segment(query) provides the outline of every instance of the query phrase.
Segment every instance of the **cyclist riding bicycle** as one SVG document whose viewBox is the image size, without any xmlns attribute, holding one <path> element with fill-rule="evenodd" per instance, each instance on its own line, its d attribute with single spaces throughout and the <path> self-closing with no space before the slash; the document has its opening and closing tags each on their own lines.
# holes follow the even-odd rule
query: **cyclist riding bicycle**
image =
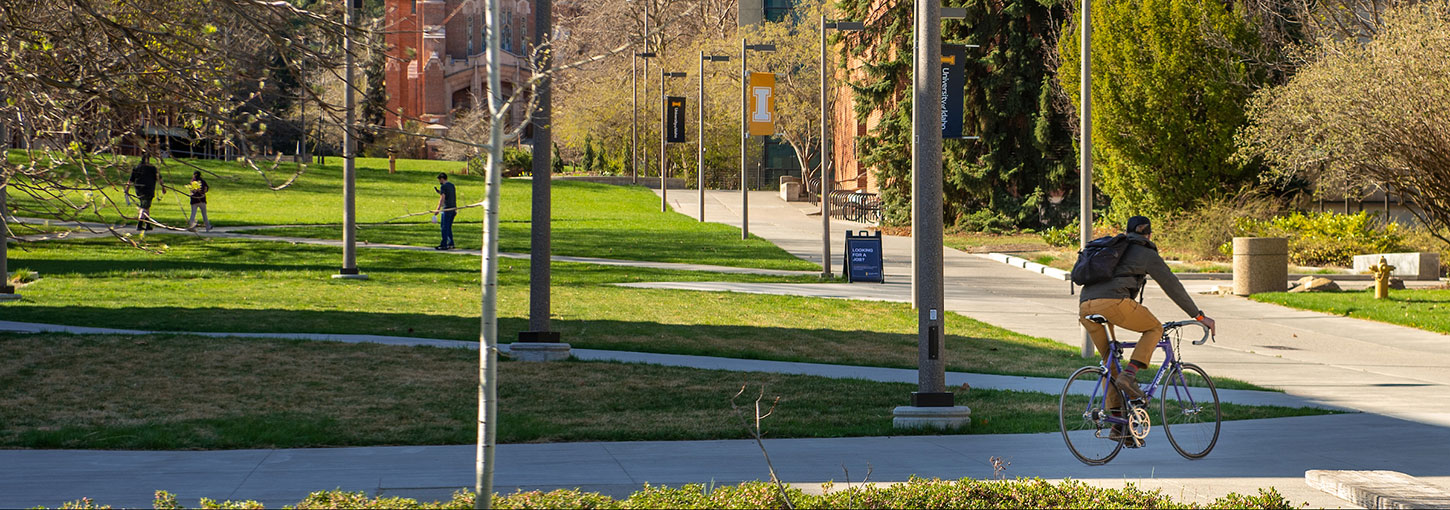
<svg viewBox="0 0 1450 510">
<path fill-rule="evenodd" d="M 1109 339 L 1105 326 L 1085 318 L 1090 315 L 1102 315 L 1111 325 L 1142 333 L 1131 355 L 1129 364 L 1119 373 L 1110 374 L 1115 386 L 1130 399 L 1139 400 L 1145 397 L 1137 382 L 1137 371 L 1146 367 L 1163 332 L 1162 324 L 1148 309 L 1139 303 L 1148 276 L 1152 277 L 1179 308 L 1217 333 L 1214 320 L 1204 315 L 1158 253 L 1156 245 L 1151 241 L 1152 232 L 1149 218 L 1135 215 L 1128 220 L 1126 235 L 1129 245 L 1121 256 L 1110 280 L 1086 285 L 1081 289 L 1079 318 L 1104 361 L 1108 358 Z M 1122 425 L 1115 425 L 1111 435 L 1131 447 L 1142 446 Z M 1123 409 L 1119 393 L 1109 391 L 1105 402 L 1108 409 Z"/>
</svg>

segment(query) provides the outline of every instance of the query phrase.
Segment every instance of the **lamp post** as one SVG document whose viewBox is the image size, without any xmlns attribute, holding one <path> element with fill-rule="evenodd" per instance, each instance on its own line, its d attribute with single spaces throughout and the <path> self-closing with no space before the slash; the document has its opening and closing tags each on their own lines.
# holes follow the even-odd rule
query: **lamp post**
<svg viewBox="0 0 1450 510">
<path fill-rule="evenodd" d="M 353 84 L 355 63 L 353 47 L 353 27 L 355 23 L 355 12 L 358 2 L 349 0 L 345 12 L 345 34 L 344 41 L 345 63 L 345 125 L 343 130 L 344 180 L 343 266 L 338 274 L 332 275 L 333 278 L 350 279 L 368 279 L 356 266 L 355 179 L 355 101 Z"/>
<path fill-rule="evenodd" d="M 639 160 L 638 151 L 638 112 L 636 76 L 637 60 L 641 58 L 647 59 L 655 56 L 654 52 L 637 52 L 632 55 L 632 73 L 631 77 L 632 97 L 632 110 L 633 114 L 631 130 L 632 136 L 630 169 L 632 184 L 638 184 L 637 173 L 637 169 Z M 648 68 L 646 59 L 646 73 Z"/>
<path fill-rule="evenodd" d="M 1092 152 L 1091 117 L 1091 67 L 1090 62 L 1091 26 L 1090 22 L 1091 16 L 1090 0 L 1081 1 L 1080 40 L 1080 139 L 1080 250 L 1085 248 L 1092 235 L 1093 229 L 1092 206 Z M 1094 347 L 1090 338 L 1084 328 L 1081 353 L 1084 358 L 1093 357 Z"/>
<path fill-rule="evenodd" d="M 821 182 L 819 200 L 821 210 L 823 235 L 822 254 L 823 277 L 829 278 L 833 277 L 831 254 L 829 195 L 833 182 L 832 168 L 830 162 L 831 148 L 827 141 L 829 130 L 827 122 L 828 109 L 827 92 L 826 29 L 842 31 L 864 31 L 864 24 L 860 22 L 840 21 L 828 21 L 822 14 L 821 19 L 820 46 L 820 58 L 821 158 Z"/>
<path fill-rule="evenodd" d="M 705 222 L 704 163 L 704 115 L 705 105 L 704 84 L 705 80 L 704 67 L 704 62 L 728 62 L 731 57 L 722 55 L 707 55 L 701 50 L 701 59 L 699 65 L 698 119 L 697 162 L 697 182 L 699 198 L 699 210 L 698 221 Z"/>
<path fill-rule="evenodd" d="M 775 52 L 775 44 L 748 44 L 743 37 L 741 43 L 741 115 L 740 176 L 741 180 L 740 184 L 742 204 L 741 213 L 742 219 L 741 224 L 742 240 L 748 240 L 749 236 L 748 203 L 748 192 L 746 168 L 746 145 L 749 138 L 748 118 L 749 114 L 748 100 L 749 78 L 747 67 L 748 51 Z"/>
<path fill-rule="evenodd" d="M 912 185 L 912 201 L 916 213 L 912 230 L 915 249 L 913 269 L 913 289 L 918 315 L 918 391 L 911 393 L 911 405 L 895 408 L 893 424 L 897 427 L 923 427 L 954 428 L 970 423 L 970 408 L 956 405 L 955 396 L 945 388 L 945 325 L 943 265 L 942 144 L 941 100 L 942 94 L 941 30 L 940 23 L 945 11 L 936 0 L 916 1 L 914 40 L 914 67 L 912 93 L 913 164 Z"/>
<path fill-rule="evenodd" d="M 6 202 L 8 190 L 6 185 L 0 182 L 0 301 L 19 299 L 13 286 L 9 285 L 7 262 L 8 255 L 7 250 L 8 227 L 6 218 L 7 210 Z M 10 136 L 8 118 L 0 118 L 0 158 L 6 158 L 10 147 Z M 0 89 L 0 101 L 4 101 L 6 97 L 4 91 Z"/>
<path fill-rule="evenodd" d="M 662 72 L 660 84 L 661 124 L 660 176 L 661 194 L 661 212 L 668 212 L 667 195 L 667 164 L 668 110 L 665 103 L 667 99 L 665 92 L 665 78 L 683 78 L 688 75 L 683 72 Z"/>
</svg>

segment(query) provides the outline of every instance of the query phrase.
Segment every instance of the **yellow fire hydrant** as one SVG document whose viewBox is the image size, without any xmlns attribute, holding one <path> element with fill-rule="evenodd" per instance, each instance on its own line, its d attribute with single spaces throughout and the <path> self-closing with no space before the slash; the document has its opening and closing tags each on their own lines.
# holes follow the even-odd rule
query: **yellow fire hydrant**
<svg viewBox="0 0 1450 510">
<path fill-rule="evenodd" d="M 1396 267 L 1388 264 L 1386 259 L 1383 255 L 1378 263 L 1370 266 L 1369 269 L 1374 275 L 1375 287 L 1375 299 L 1386 299 L 1388 296 L 1388 290 L 1390 274 Z"/>
</svg>

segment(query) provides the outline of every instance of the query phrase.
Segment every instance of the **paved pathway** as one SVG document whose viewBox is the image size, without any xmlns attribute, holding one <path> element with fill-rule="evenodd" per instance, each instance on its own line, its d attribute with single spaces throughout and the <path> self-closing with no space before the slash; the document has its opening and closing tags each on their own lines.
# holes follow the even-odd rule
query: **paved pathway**
<svg viewBox="0 0 1450 510">
<path fill-rule="evenodd" d="M 1450 426 L 1450 336 L 1406 327 L 1297 310 L 1233 297 L 1197 294 L 1194 300 L 1220 323 L 1217 342 L 1185 348 L 1185 358 L 1205 366 L 1209 373 L 1285 390 L 1288 394 L 1321 402 L 1439 426 Z M 1069 294 L 1069 283 L 949 248 L 944 251 L 946 309 L 1007 329 L 1080 346 L 1083 338 L 1076 322 L 1077 296 Z M 884 236 L 886 284 L 760 284 L 705 282 L 676 282 L 630 285 L 666 288 L 766 293 L 910 302 L 910 237 Z M 767 238 L 793 254 L 812 261 L 820 261 L 820 218 L 800 212 L 809 206 L 785 203 L 765 191 L 751 197 L 751 232 Z M 738 193 L 707 192 L 706 219 L 738 226 Z M 1155 284 L 1150 286 L 1145 303 L 1165 320 L 1185 318 Z M 673 208 L 692 217 L 698 212 L 697 194 L 670 194 Z M 1191 292 L 1207 292 L 1222 282 L 1190 280 L 1184 282 Z M 839 269 L 839 238 L 832 249 Z M 1450 454 L 1450 444 L 1438 453 Z"/>
<path fill-rule="evenodd" d="M 1253 494 L 1258 487 L 1275 486 L 1292 501 L 1306 501 L 1316 507 L 1346 504 L 1303 484 L 1305 469 L 1378 469 L 1393 460 L 1396 469 L 1443 486 L 1450 482 L 1450 470 L 1441 458 L 1423 455 L 1424 448 L 1450 443 L 1450 433 L 1441 428 L 1370 414 L 1349 414 L 1324 417 L 1227 422 L 1215 451 L 1203 461 L 1187 461 L 1175 454 L 1160 433 L 1152 436 L 1146 449 L 1126 451 L 1105 467 L 1088 467 L 1068 457 L 1058 434 L 875 437 L 834 439 L 775 439 L 764 443 L 782 479 L 803 484 L 833 480 L 859 480 L 870 468 L 872 481 L 903 481 L 911 476 L 992 478 L 991 456 L 1011 461 L 1005 476 L 1088 479 L 1097 484 L 1118 486 L 1131 482 L 1162 489 L 1172 497 L 1200 501 L 1231 491 Z M 20 450 L 0 451 L 0 507 L 57 506 L 65 499 L 84 495 L 101 496 L 100 503 L 132 507 L 149 505 L 152 491 L 163 488 L 179 495 L 183 503 L 194 504 L 199 497 L 257 499 L 274 508 L 300 500 L 308 491 L 331 487 L 429 499 L 444 498 L 453 489 L 472 486 L 474 451 L 473 446 L 438 446 L 219 451 L 80 451 Z M 575 487 L 621 496 L 643 484 L 726 483 L 769 478 L 760 451 L 753 441 L 721 441 L 509 444 L 497 447 L 495 483 L 498 490 Z M 1393 440 L 1413 436 L 1417 441 Z"/>
</svg>

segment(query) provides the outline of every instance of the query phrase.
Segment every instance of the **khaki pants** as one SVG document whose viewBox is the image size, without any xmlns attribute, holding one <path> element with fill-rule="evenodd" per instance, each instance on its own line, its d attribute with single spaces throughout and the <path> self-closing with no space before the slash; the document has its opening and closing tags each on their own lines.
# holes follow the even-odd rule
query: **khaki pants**
<svg viewBox="0 0 1450 510">
<path fill-rule="evenodd" d="M 1131 360 L 1139 362 L 1146 366 L 1150 361 L 1154 350 L 1163 333 L 1163 329 L 1159 320 L 1147 309 L 1132 299 L 1122 299 L 1096 299 L 1080 303 L 1080 320 L 1103 359 L 1107 360 L 1109 347 L 1109 337 L 1105 326 L 1086 319 L 1088 315 L 1102 315 L 1109 321 L 1110 325 L 1142 333 L 1130 357 Z M 1106 406 L 1111 409 L 1121 407 L 1118 391 L 1108 391 Z"/>
</svg>

